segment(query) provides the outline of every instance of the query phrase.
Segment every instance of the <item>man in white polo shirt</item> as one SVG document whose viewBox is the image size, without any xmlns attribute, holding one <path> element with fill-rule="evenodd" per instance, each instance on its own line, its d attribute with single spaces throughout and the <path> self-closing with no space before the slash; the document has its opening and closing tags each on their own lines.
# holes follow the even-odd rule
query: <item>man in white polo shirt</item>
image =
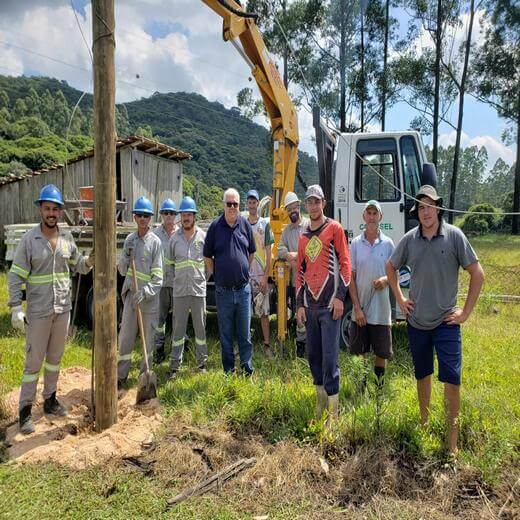
<svg viewBox="0 0 520 520">
<path fill-rule="evenodd" d="M 375 200 L 369 200 L 366 204 L 363 213 L 363 219 L 365 223 L 365 231 L 353 239 L 350 245 L 352 276 L 349 290 L 353 306 L 352 320 L 350 326 L 351 352 L 355 355 L 364 355 L 371 351 L 375 353 L 374 368 L 378 388 L 382 386 L 387 360 L 393 356 L 391 329 L 391 307 L 388 284 L 385 268 L 386 263 L 394 251 L 394 245 L 391 239 L 382 233 L 379 227 L 382 217 L 382 211 L 379 202 Z"/>
</svg>

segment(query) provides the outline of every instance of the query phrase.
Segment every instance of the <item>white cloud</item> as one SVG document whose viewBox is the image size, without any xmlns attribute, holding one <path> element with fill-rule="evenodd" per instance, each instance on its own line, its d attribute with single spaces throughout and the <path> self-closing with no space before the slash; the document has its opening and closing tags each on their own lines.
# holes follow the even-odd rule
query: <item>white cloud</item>
<svg viewBox="0 0 520 520">
<path fill-rule="evenodd" d="M 505 146 L 504 144 L 494 137 L 490 135 L 479 135 L 472 137 L 463 132 L 461 138 L 461 143 L 462 147 L 476 146 L 480 147 L 484 146 L 488 153 L 488 167 L 491 169 L 499 157 L 509 164 L 511 164 L 515 161 L 515 151 L 510 147 Z M 439 145 L 446 147 L 455 144 L 456 138 L 456 132 L 452 130 L 452 132 L 439 135 Z"/>
</svg>

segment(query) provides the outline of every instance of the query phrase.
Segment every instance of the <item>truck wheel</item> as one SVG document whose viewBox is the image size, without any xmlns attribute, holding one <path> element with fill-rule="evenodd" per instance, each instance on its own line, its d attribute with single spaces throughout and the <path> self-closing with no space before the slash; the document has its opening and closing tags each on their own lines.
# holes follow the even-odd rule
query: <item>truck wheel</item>
<svg viewBox="0 0 520 520">
<path fill-rule="evenodd" d="M 350 349 L 350 325 L 352 313 L 352 304 L 350 300 L 344 302 L 344 313 L 341 319 L 340 340 L 340 348 L 349 351 Z"/>
</svg>

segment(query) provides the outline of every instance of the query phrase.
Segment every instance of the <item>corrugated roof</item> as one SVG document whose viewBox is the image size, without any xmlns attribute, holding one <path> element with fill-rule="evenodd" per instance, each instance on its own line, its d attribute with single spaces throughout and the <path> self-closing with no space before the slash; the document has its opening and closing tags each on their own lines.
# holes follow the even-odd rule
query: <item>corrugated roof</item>
<svg viewBox="0 0 520 520">
<path fill-rule="evenodd" d="M 132 136 L 118 140 L 116 144 L 116 150 L 126 146 L 131 146 L 145 152 L 171 160 L 177 161 L 188 160 L 192 157 L 189 153 L 180 150 L 155 140 L 142 136 Z M 27 174 L 19 175 L 10 174 L 6 176 L 0 176 L 0 186 L 6 184 L 50 172 L 64 167 L 63 163 L 54 165 L 54 166 L 35 171 L 27 170 Z M 93 156 L 94 154 L 94 147 L 86 152 L 75 157 L 69 160 L 67 164 L 72 164 Z"/>
</svg>

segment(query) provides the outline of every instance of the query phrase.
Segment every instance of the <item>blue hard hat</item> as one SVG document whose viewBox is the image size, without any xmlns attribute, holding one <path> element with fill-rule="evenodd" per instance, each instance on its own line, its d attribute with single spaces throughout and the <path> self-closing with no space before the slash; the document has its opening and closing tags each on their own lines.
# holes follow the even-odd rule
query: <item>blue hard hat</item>
<svg viewBox="0 0 520 520">
<path fill-rule="evenodd" d="M 197 207 L 195 202 L 191 197 L 187 196 L 186 196 L 182 199 L 179 210 L 181 213 L 185 212 L 198 213 Z"/>
<path fill-rule="evenodd" d="M 45 201 L 53 202 L 63 207 L 64 203 L 60 190 L 53 184 L 50 184 L 43 187 L 40 192 L 39 198 L 35 201 L 35 205 Z"/>
<path fill-rule="evenodd" d="M 177 206 L 173 200 L 169 198 L 168 198 L 163 201 L 163 202 L 160 209 L 160 213 L 167 211 L 178 212 Z"/>
<path fill-rule="evenodd" d="M 143 197 L 138 198 L 135 202 L 134 207 L 132 212 L 135 214 L 135 213 L 139 213 L 153 215 L 152 205 L 149 199 L 143 196 Z"/>
<path fill-rule="evenodd" d="M 254 189 L 252 189 L 247 192 L 247 194 L 246 199 L 253 198 L 254 198 L 259 201 L 260 199 L 258 191 Z"/>
</svg>

